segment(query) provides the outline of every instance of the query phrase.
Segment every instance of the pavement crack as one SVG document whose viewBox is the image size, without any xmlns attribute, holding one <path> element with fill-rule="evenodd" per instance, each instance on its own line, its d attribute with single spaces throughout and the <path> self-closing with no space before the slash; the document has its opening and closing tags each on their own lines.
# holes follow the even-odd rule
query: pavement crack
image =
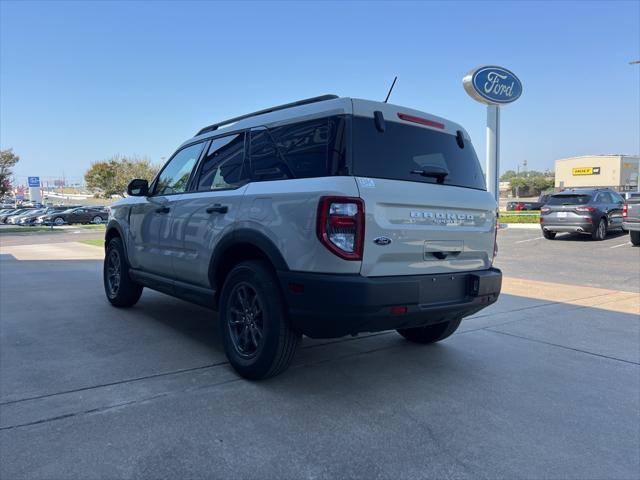
<svg viewBox="0 0 640 480">
<path fill-rule="evenodd" d="M 101 388 L 136 382 L 177 374 L 187 373 L 206 369 L 228 364 L 228 361 L 225 361 L 212 364 L 167 372 L 158 373 L 139 377 L 130 378 L 118 381 L 89 386 L 73 389 L 52 393 L 23 398 L 0 403 L 0 407 L 33 400 L 37 400 L 66 394 L 76 393 Z"/>
<path fill-rule="evenodd" d="M 529 341 L 556 347 L 581 353 L 611 360 L 625 363 L 633 365 L 640 366 L 640 363 L 635 362 L 614 357 L 602 354 L 595 353 L 580 349 L 541 340 L 524 336 L 511 333 L 504 332 L 499 330 L 494 330 L 495 326 L 485 327 L 484 330 L 499 334 L 513 337 Z"/>
</svg>

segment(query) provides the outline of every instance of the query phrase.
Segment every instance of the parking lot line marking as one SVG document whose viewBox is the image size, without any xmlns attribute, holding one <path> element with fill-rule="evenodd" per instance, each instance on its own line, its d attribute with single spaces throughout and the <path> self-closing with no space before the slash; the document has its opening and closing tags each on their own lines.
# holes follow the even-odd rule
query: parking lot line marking
<svg viewBox="0 0 640 480">
<path fill-rule="evenodd" d="M 631 242 L 625 242 L 625 243 L 609 247 L 610 248 L 612 249 L 615 248 L 621 247 L 627 245 L 631 245 Z"/>
<path fill-rule="evenodd" d="M 529 242 L 542 239 L 545 237 L 541 236 L 539 237 L 533 238 L 519 241 L 513 242 L 516 244 L 522 243 Z"/>
</svg>

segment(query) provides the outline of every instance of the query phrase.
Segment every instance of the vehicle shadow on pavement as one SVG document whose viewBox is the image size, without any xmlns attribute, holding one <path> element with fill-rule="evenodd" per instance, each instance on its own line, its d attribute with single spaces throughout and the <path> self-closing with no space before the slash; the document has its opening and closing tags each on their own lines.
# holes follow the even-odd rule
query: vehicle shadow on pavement
<svg viewBox="0 0 640 480">
<path fill-rule="evenodd" d="M 579 241 L 590 242 L 594 241 L 591 237 L 591 235 L 576 233 L 558 233 L 558 234 L 553 241 Z M 630 235 L 626 232 L 623 232 L 620 230 L 616 230 L 607 233 L 606 239 L 612 239 Z"/>
</svg>

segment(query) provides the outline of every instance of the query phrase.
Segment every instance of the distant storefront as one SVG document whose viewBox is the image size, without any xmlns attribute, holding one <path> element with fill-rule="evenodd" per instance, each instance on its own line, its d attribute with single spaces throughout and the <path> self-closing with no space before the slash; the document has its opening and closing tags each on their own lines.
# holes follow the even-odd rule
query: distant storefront
<svg viewBox="0 0 640 480">
<path fill-rule="evenodd" d="M 620 155 L 591 155 L 555 160 L 555 189 L 590 187 L 607 187 L 619 191 L 634 191 L 638 189 L 638 170 L 640 162 L 640 156 Z"/>
</svg>

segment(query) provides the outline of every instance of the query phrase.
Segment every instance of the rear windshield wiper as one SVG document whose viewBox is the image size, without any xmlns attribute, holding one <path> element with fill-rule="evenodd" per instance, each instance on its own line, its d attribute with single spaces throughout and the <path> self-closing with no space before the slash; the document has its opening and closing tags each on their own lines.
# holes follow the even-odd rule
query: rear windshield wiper
<svg viewBox="0 0 640 480">
<path fill-rule="evenodd" d="M 410 173 L 413 174 L 417 174 L 426 177 L 430 177 L 435 178 L 439 184 L 443 183 L 445 178 L 450 172 L 446 168 L 435 166 L 430 166 L 423 169 L 412 170 Z"/>
</svg>

